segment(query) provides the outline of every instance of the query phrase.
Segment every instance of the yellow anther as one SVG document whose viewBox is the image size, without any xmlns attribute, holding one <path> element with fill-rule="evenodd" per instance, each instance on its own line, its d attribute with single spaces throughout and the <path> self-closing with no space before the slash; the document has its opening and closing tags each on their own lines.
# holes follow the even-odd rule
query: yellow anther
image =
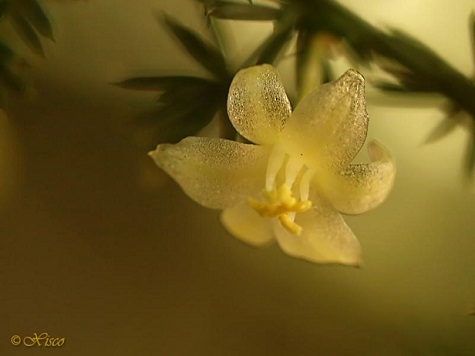
<svg viewBox="0 0 475 356">
<path fill-rule="evenodd" d="M 302 228 L 289 217 L 288 213 L 297 213 L 304 212 L 310 209 L 312 204 L 311 201 L 306 200 L 304 201 L 297 201 L 292 195 L 290 187 L 284 184 L 277 189 L 270 191 L 264 191 L 262 194 L 264 198 L 264 201 L 258 201 L 252 198 L 248 199 L 248 202 L 252 208 L 258 212 L 262 217 L 278 217 L 282 225 L 290 232 L 294 234 L 299 235 L 302 229 Z"/>
<path fill-rule="evenodd" d="M 279 220 L 283 227 L 291 233 L 292 233 L 296 235 L 300 235 L 302 230 L 302 227 L 291 220 L 288 214 L 282 214 L 278 216 Z"/>
</svg>

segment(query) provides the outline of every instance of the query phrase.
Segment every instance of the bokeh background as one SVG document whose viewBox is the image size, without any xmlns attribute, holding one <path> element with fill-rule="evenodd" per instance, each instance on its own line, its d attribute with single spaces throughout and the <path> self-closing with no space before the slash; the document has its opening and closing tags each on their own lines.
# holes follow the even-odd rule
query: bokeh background
<svg viewBox="0 0 475 356">
<path fill-rule="evenodd" d="M 57 42 L 44 41 L 47 59 L 42 59 L 17 44 L 30 65 L 25 69 L 31 83 L 28 95 L 8 97 L 7 115 L 0 115 L 0 355 L 60 354 L 74 355 L 475 355 L 475 281 L 475 192 L 464 180 L 462 165 L 468 135 L 462 127 L 435 144 L 422 145 L 428 134 L 444 117 L 441 100 L 383 96 L 369 88 L 370 136 L 390 147 L 397 159 L 398 174 L 393 192 L 385 204 L 373 212 L 346 219 L 363 245 L 365 265 L 361 269 L 315 265 L 285 256 L 276 246 L 260 249 L 250 248 L 228 235 L 218 222 L 218 212 L 204 209 L 187 198 L 179 188 L 155 167 L 145 153 L 154 146 L 146 132 L 137 129 L 134 118 L 153 104 L 154 94 L 120 89 L 110 83 L 139 75 L 204 74 L 156 20 L 155 13 L 164 10 L 192 28 L 207 33 L 201 9 L 191 0 L 119 0 L 41 1 L 52 22 Z M 399 27 L 423 41 L 464 74 L 471 75 L 474 68 L 467 19 L 475 6 L 475 1 L 414 0 L 393 2 L 377 0 L 355 2 L 344 0 L 344 4 L 374 25 Z M 236 61 L 250 51 L 271 28 L 267 25 L 236 22 L 225 28 L 229 58 Z M 67 339 L 60 350 L 10 345 L 12 335 L 32 336 L 36 331 Z M 291 89 L 290 73 L 291 55 L 280 67 Z"/>
</svg>

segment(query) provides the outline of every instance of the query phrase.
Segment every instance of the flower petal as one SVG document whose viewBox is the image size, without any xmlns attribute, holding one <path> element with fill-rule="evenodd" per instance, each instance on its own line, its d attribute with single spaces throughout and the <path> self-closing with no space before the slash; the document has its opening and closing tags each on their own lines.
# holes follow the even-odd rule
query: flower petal
<svg viewBox="0 0 475 356">
<path fill-rule="evenodd" d="M 270 243 L 274 238 L 272 223 L 271 219 L 262 217 L 246 202 L 244 202 L 225 210 L 221 215 L 221 221 L 230 234 L 251 245 L 260 246 Z"/>
<path fill-rule="evenodd" d="M 239 71 L 234 78 L 230 87 L 228 97 L 228 114 L 233 125 L 239 133 L 247 139 L 255 143 L 262 144 L 273 144 L 282 130 L 288 117 L 291 115 L 291 106 L 284 87 L 276 69 L 269 65 L 261 65 L 252 67 Z"/>
<path fill-rule="evenodd" d="M 366 138 L 368 122 L 364 93 L 364 77 L 355 70 L 349 70 L 344 75 L 334 82 L 322 85 L 307 95 L 297 107 L 285 127 L 284 134 L 286 145 L 290 150 L 302 155 L 309 163 L 330 165 L 334 169 L 340 169 L 350 163 L 361 148 Z"/>
<path fill-rule="evenodd" d="M 266 166 L 269 153 L 267 148 L 259 146 L 221 139 L 198 137 L 188 137 L 176 144 L 164 144 L 158 145 L 156 150 L 150 153 L 156 164 L 170 175 L 182 188 L 189 197 L 205 207 L 223 209 L 231 207 L 257 193 L 264 185 Z"/>
<path fill-rule="evenodd" d="M 396 171 L 394 158 L 389 150 L 377 141 L 373 141 L 368 144 L 368 151 L 371 161 L 369 164 L 353 164 L 336 174 L 318 177 L 322 188 L 325 195 L 336 209 L 345 214 L 359 214 L 370 210 L 376 207 L 386 199 L 393 185 L 395 175 Z"/>
<path fill-rule="evenodd" d="M 358 241 L 339 213 L 321 199 L 313 198 L 313 209 L 304 213 L 297 214 L 296 222 L 302 227 L 302 232 L 298 236 L 289 232 L 281 226 L 279 222 L 275 221 L 274 226 L 274 230 L 278 242 L 283 251 L 289 255 L 307 260 L 311 262 L 322 263 L 336 263 L 357 266 L 361 264 L 361 249 Z"/>
</svg>

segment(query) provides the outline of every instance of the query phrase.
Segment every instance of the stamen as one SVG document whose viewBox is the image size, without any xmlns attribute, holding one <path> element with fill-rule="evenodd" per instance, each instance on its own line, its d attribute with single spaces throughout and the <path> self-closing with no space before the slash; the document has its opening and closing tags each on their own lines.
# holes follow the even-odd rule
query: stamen
<svg viewBox="0 0 475 356">
<path fill-rule="evenodd" d="M 247 199 L 250 206 L 263 217 L 278 218 L 282 226 L 292 234 L 298 235 L 302 232 L 302 227 L 295 223 L 296 214 L 307 211 L 311 208 L 312 204 L 308 199 L 309 195 L 309 188 L 312 172 L 306 168 L 298 156 L 286 159 L 288 156 L 281 146 L 276 145 L 272 150 L 269 157 L 266 175 L 266 189 L 261 193 L 264 199 L 260 201 L 251 198 Z M 278 176 L 285 163 L 284 184 L 277 186 L 277 180 L 282 181 L 280 176 Z M 292 185 L 299 184 L 295 197 L 292 192 Z M 300 183 L 296 180 L 300 176 Z M 307 169 L 302 173 L 300 171 Z"/>
<path fill-rule="evenodd" d="M 303 200 L 308 200 L 309 198 L 309 191 L 310 183 L 311 179 L 314 174 L 313 170 L 307 169 L 307 170 L 303 175 L 300 181 L 300 199 Z"/>
<path fill-rule="evenodd" d="M 298 174 L 302 168 L 304 164 L 300 161 L 295 159 L 289 159 L 286 166 L 285 175 L 285 184 L 290 187 L 293 185 L 296 179 Z"/>
<path fill-rule="evenodd" d="M 297 213 L 304 212 L 310 209 L 312 204 L 309 200 L 301 201 L 297 201 L 292 195 L 290 187 L 283 183 L 278 189 L 270 191 L 264 191 L 262 194 L 265 200 L 266 201 L 258 201 L 254 199 L 248 199 L 248 202 L 254 210 L 255 210 L 263 217 L 278 217 L 284 228 L 295 234 L 300 235 L 301 227 L 294 222 L 296 212 Z"/>
<path fill-rule="evenodd" d="M 273 190 L 275 186 L 275 182 L 277 175 L 283 164 L 285 159 L 286 154 L 284 150 L 276 144 L 272 150 L 269 157 L 266 174 L 266 190 L 269 191 Z"/>
<path fill-rule="evenodd" d="M 291 233 L 296 235 L 298 236 L 300 235 L 302 231 L 302 227 L 289 218 L 288 214 L 280 214 L 278 218 L 283 227 Z"/>
</svg>

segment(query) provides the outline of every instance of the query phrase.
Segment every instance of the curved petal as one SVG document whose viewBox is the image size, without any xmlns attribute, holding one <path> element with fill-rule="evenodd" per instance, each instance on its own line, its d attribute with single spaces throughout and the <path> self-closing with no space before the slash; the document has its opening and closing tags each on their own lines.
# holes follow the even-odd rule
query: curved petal
<svg viewBox="0 0 475 356">
<path fill-rule="evenodd" d="M 372 141 L 368 146 L 368 153 L 372 163 L 366 164 L 352 164 L 337 174 L 317 177 L 321 181 L 320 185 L 325 195 L 336 209 L 345 214 L 359 214 L 370 210 L 376 207 L 386 199 L 393 185 L 395 175 L 396 171 L 394 158 L 389 150 L 377 141 Z"/>
<path fill-rule="evenodd" d="M 338 170 L 350 163 L 361 148 L 366 138 L 368 123 L 364 92 L 364 77 L 355 70 L 349 70 L 344 75 L 334 82 L 322 85 L 306 96 L 296 108 L 285 128 L 283 135 L 286 147 L 297 154 L 303 155 L 309 165 L 330 165 L 334 170 Z"/>
<path fill-rule="evenodd" d="M 285 229 L 276 221 L 274 224 L 274 230 L 278 242 L 282 250 L 289 255 L 307 260 L 311 262 L 322 263 L 337 263 L 347 265 L 357 266 L 361 264 L 361 249 L 358 241 L 339 213 L 322 200 L 313 199 L 314 206 L 310 211 L 303 213 L 297 214 L 296 222 L 302 227 L 302 232 L 298 236 L 289 232 Z"/>
<path fill-rule="evenodd" d="M 266 166 L 269 152 L 267 148 L 259 146 L 221 139 L 198 137 L 188 137 L 176 144 L 164 144 L 158 145 L 156 150 L 149 153 L 157 165 L 168 173 L 182 188 L 188 196 L 203 206 L 210 208 L 224 209 L 233 206 L 258 192 L 264 185 Z"/>
<path fill-rule="evenodd" d="M 270 144 L 274 143 L 282 130 L 288 117 L 291 115 L 291 106 L 284 87 L 276 69 L 268 64 L 248 68 L 238 72 L 231 83 L 228 96 L 228 114 L 233 125 L 239 133 L 247 139 L 255 143 L 262 144 Z"/>
<path fill-rule="evenodd" d="M 223 211 L 221 215 L 221 221 L 230 234 L 231 234 L 242 241 L 252 245 L 259 246 L 267 244 L 274 240 L 274 236 L 272 226 L 272 221 L 268 218 L 262 218 L 246 201 Z"/>
</svg>

